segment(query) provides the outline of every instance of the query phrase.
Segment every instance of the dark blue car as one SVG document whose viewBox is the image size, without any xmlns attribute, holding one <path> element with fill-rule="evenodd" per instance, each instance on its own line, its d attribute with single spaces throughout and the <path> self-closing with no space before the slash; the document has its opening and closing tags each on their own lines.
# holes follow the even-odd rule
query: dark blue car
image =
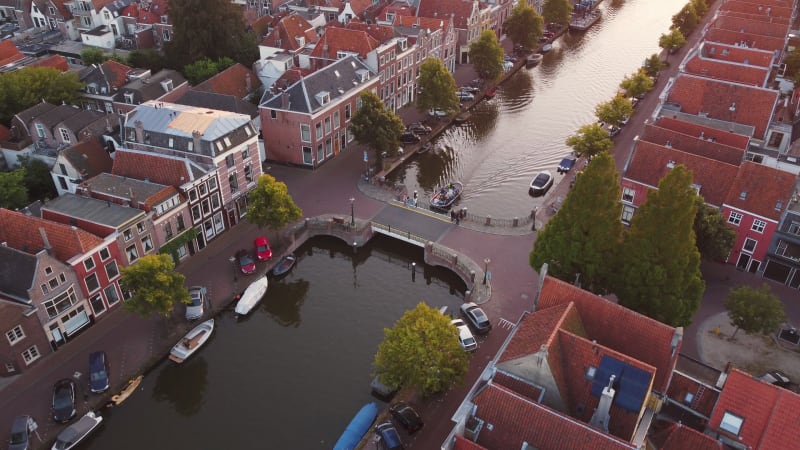
<svg viewBox="0 0 800 450">
<path fill-rule="evenodd" d="M 76 385 L 71 379 L 61 379 L 55 383 L 53 390 L 52 415 L 54 421 L 60 423 L 65 423 L 73 419 L 76 414 Z"/>
<path fill-rule="evenodd" d="M 376 426 L 375 430 L 376 434 L 380 437 L 380 441 L 384 449 L 389 450 L 401 450 L 405 448 L 396 429 L 389 421 Z"/>
<path fill-rule="evenodd" d="M 558 172 L 561 173 L 566 173 L 570 171 L 575 164 L 576 162 L 576 158 L 563 158 L 560 163 L 558 167 Z"/>
<path fill-rule="evenodd" d="M 109 372 L 106 353 L 102 351 L 98 351 L 90 354 L 89 359 L 89 381 L 91 393 L 101 393 L 105 391 L 109 388 Z"/>
</svg>

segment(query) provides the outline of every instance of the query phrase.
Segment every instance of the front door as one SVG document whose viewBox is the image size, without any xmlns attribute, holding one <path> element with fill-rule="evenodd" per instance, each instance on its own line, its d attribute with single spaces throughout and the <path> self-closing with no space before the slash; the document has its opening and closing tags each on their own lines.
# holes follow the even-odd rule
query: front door
<svg viewBox="0 0 800 450">
<path fill-rule="evenodd" d="M 751 273 L 756 273 L 758 270 L 760 266 L 760 261 L 754 260 L 752 260 L 750 264 L 750 266 L 748 270 Z"/>
<path fill-rule="evenodd" d="M 749 254 L 741 253 L 738 260 L 736 267 L 741 270 L 747 270 L 747 268 L 751 258 Z"/>
</svg>

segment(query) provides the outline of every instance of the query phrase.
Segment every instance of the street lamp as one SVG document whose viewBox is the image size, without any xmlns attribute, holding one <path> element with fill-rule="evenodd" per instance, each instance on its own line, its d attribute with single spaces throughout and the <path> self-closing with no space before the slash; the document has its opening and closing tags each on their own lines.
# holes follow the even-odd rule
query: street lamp
<svg viewBox="0 0 800 450">
<path fill-rule="evenodd" d="M 351 208 L 351 228 L 354 228 L 355 226 L 354 211 L 354 198 L 350 198 Z"/>
<path fill-rule="evenodd" d="M 483 284 L 485 285 L 487 284 L 488 274 L 488 269 L 490 262 L 491 262 L 489 258 L 486 258 L 484 261 L 485 265 L 484 276 L 483 280 Z"/>
</svg>

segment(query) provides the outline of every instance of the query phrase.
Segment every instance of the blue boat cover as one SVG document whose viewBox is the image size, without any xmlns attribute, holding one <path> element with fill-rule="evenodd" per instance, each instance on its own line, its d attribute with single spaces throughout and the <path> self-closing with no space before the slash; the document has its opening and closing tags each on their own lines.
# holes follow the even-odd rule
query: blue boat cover
<svg viewBox="0 0 800 450">
<path fill-rule="evenodd" d="M 354 449 L 371 427 L 378 413 L 378 408 L 375 402 L 370 402 L 361 408 L 351 421 L 334 446 L 334 450 L 350 450 Z"/>
</svg>

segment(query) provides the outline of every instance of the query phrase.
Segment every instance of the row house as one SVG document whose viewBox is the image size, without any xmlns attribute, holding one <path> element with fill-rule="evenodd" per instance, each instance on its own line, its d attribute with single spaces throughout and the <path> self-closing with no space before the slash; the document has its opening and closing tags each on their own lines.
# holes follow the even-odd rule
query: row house
<svg viewBox="0 0 800 450">
<path fill-rule="evenodd" d="M 84 109 L 96 111 L 111 114 L 115 112 L 114 103 L 114 96 L 119 89 L 129 82 L 128 74 L 133 72 L 133 68 L 113 60 L 109 60 L 99 64 L 94 64 L 85 68 L 79 72 L 79 80 L 85 85 L 81 94 L 81 104 Z"/>
<path fill-rule="evenodd" d="M 122 10 L 121 16 L 122 28 L 121 47 L 126 49 L 161 48 L 167 43 L 174 39 L 174 33 L 171 19 L 168 13 L 166 0 L 154 0 L 150 1 L 133 2 Z"/>
<path fill-rule="evenodd" d="M 267 93 L 259 106 L 267 160 L 275 161 L 317 168 L 343 151 L 354 138 L 348 127 L 352 116 L 360 105 L 360 93 L 367 90 L 377 93 L 379 80 L 360 59 L 354 56 L 347 56 L 303 78 L 280 93 L 274 94 Z"/>
<path fill-rule="evenodd" d="M 117 40 L 121 37 L 123 26 L 121 15 L 122 10 L 131 3 L 131 0 L 66 0 L 63 4 L 71 13 L 74 18 L 74 25 L 80 35 L 81 42 L 87 45 L 108 49 L 114 49 L 117 44 Z"/>
<path fill-rule="evenodd" d="M 7 374 L 20 371 L 40 357 L 66 343 L 80 331 L 89 325 L 108 308 L 118 304 L 122 294 L 118 287 L 120 260 L 117 246 L 113 239 L 105 239 L 74 226 L 56 222 L 14 211 L 0 209 L 0 249 L 3 253 L 2 264 L 12 264 L 14 269 L 2 270 L 0 294 L 4 304 L 20 305 L 25 308 L 20 315 L 3 319 L 4 325 L 16 319 L 20 323 L 4 331 L 11 344 L 12 353 L 3 355 Z M 90 303 L 87 292 L 105 297 L 103 302 Z M 13 345 L 16 339 L 25 339 L 31 335 L 33 345 Z M 50 348 L 35 344 L 41 334 Z M 25 319 L 28 315 L 35 317 L 39 327 L 32 326 L 35 322 Z"/>
<path fill-rule="evenodd" d="M 777 64 L 777 55 L 773 52 L 713 42 L 702 42 L 690 52 L 679 67 L 682 72 L 710 78 L 759 87 L 767 87 L 773 66 Z"/>
<path fill-rule="evenodd" d="M 240 63 L 235 64 L 218 73 L 210 78 L 193 87 L 193 90 L 233 96 L 237 98 L 246 100 L 250 99 L 252 95 L 258 91 L 261 86 L 260 82 L 253 71 Z"/>
<path fill-rule="evenodd" d="M 33 0 L 31 14 L 34 27 L 46 29 L 60 32 L 65 39 L 74 40 L 80 36 L 76 27 L 71 10 L 60 0 Z"/>
<path fill-rule="evenodd" d="M 796 289 L 800 289 L 800 186 L 796 185 L 794 192 L 781 218 L 767 253 L 763 275 L 764 277 L 790 286 Z"/>
<path fill-rule="evenodd" d="M 99 139 L 91 139 L 71 146 L 59 152 L 55 163 L 51 169 L 51 176 L 59 196 L 68 193 L 74 194 L 78 185 L 87 179 L 102 173 L 111 171 L 113 160 Z"/>
<path fill-rule="evenodd" d="M 468 394 L 452 418 L 455 426 L 441 448 L 515 449 L 519 448 L 558 449 L 562 448 L 633 449 L 643 448 L 648 430 L 655 419 L 658 406 L 672 379 L 682 341 L 682 329 L 668 326 L 567 283 L 548 276 L 544 265 L 539 290 L 533 296 L 532 311 L 526 311 L 513 328 L 506 342 Z"/>
<path fill-rule="evenodd" d="M 417 15 L 421 17 L 440 18 L 451 18 L 457 34 L 457 64 L 469 64 L 469 46 L 479 38 L 482 31 L 491 27 L 491 10 L 476 0 L 471 1 L 457 0 L 441 0 L 439 1 L 422 1 L 418 6 Z"/>
<path fill-rule="evenodd" d="M 164 69 L 153 75 L 150 70 L 137 69 L 127 74 L 129 81 L 115 92 L 113 96 L 114 110 L 121 115 L 131 112 L 140 105 L 150 101 L 171 102 L 183 95 L 190 89 L 189 83 L 179 72 L 169 69 Z"/>
<path fill-rule="evenodd" d="M 319 41 L 319 36 L 314 26 L 297 13 L 292 13 L 279 19 L 259 44 L 259 58 L 253 65 L 253 69 L 266 90 L 270 89 L 284 73 L 300 65 L 300 54 L 305 51 L 309 51 Z M 306 65 L 309 65 L 305 57 Z"/>
<path fill-rule="evenodd" d="M 25 31 L 32 27 L 32 21 L 30 16 L 31 6 L 31 0 L 0 0 L 0 21 L 15 23 L 19 26 L 19 31 Z"/>
<path fill-rule="evenodd" d="M 394 30 L 401 35 L 407 37 L 416 48 L 415 63 L 417 70 L 416 75 L 419 75 L 418 69 L 422 62 L 429 57 L 434 57 L 440 59 L 444 65 L 451 73 L 455 72 L 455 67 L 457 60 L 457 35 L 452 18 L 444 18 L 440 19 L 408 16 L 398 16 Z"/>
</svg>

